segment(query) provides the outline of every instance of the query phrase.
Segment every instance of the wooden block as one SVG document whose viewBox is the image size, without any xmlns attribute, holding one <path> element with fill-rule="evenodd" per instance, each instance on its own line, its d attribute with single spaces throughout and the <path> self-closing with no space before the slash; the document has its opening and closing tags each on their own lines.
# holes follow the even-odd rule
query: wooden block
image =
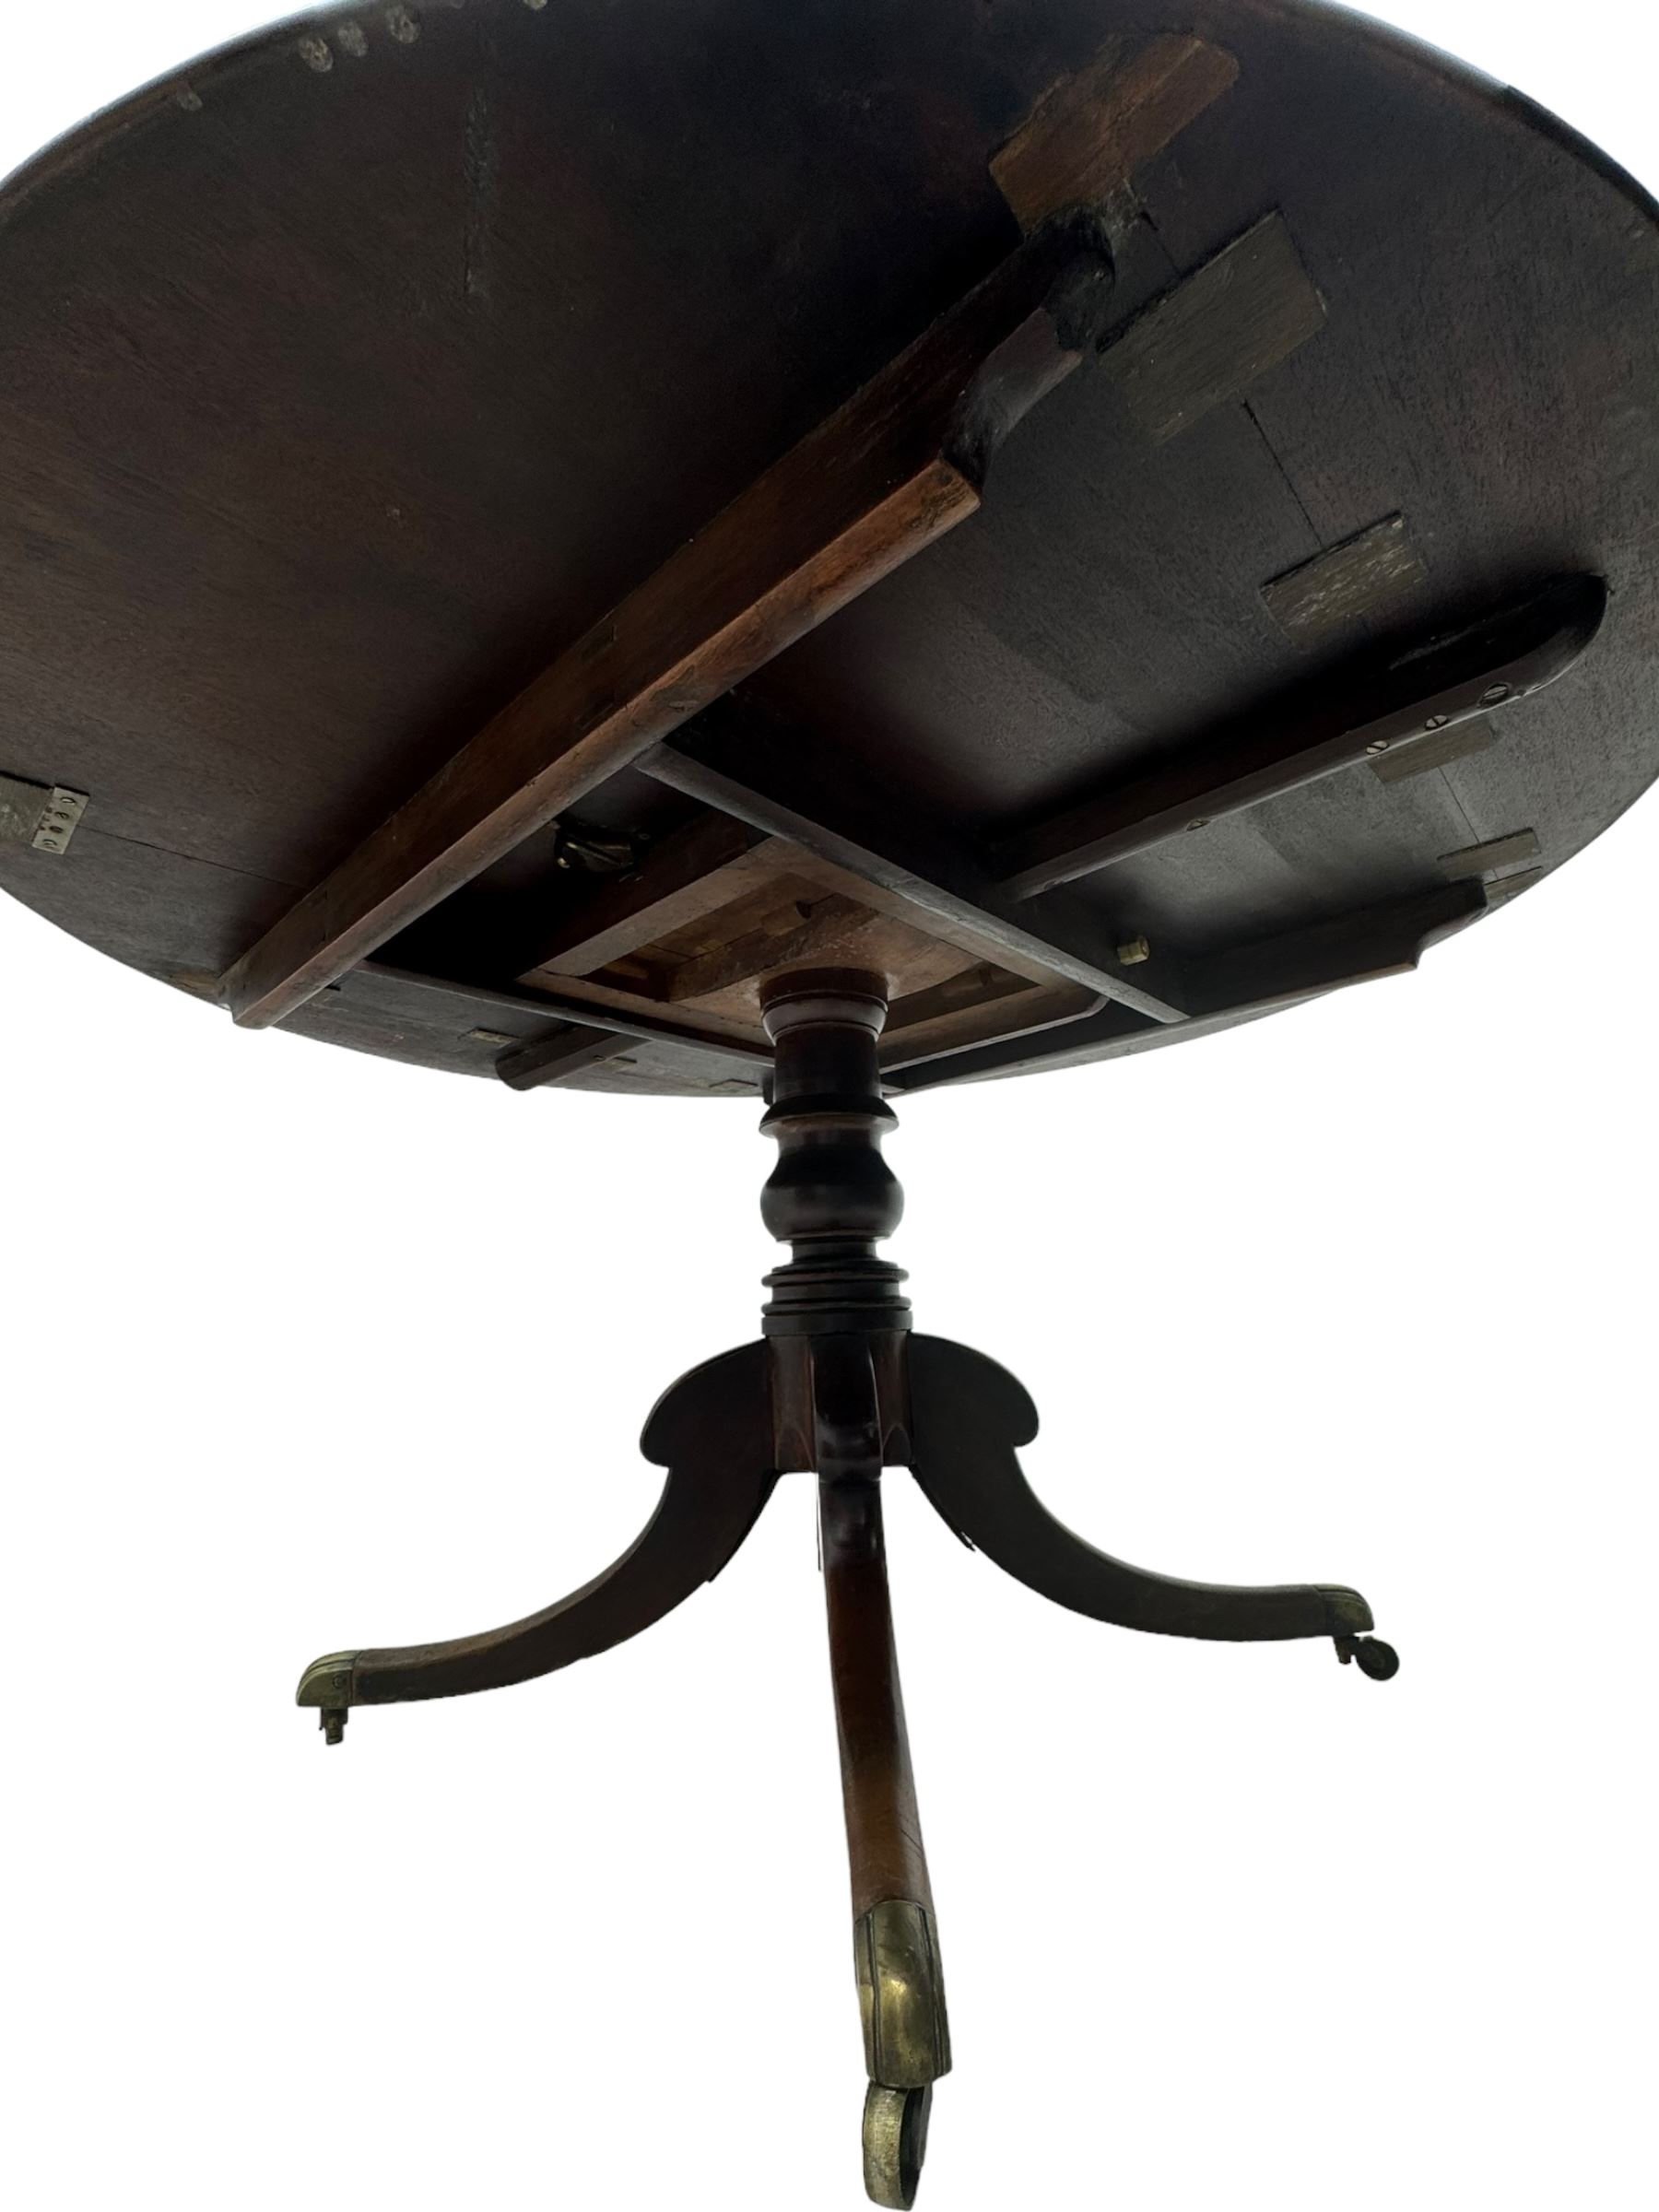
<svg viewBox="0 0 1659 2212">
<path fill-rule="evenodd" d="M 832 952 L 876 924 L 879 917 L 847 899 L 830 893 L 817 900 L 789 903 L 762 924 L 675 969 L 667 979 L 666 997 L 673 1003 L 694 1002 L 798 960 L 830 960 Z"/>
<path fill-rule="evenodd" d="M 1404 515 L 1395 513 L 1279 576 L 1263 587 L 1261 596 L 1277 621 L 1296 641 L 1314 643 L 1355 622 L 1389 616 L 1412 598 L 1427 581 L 1427 571 L 1411 542 Z"/>
<path fill-rule="evenodd" d="M 897 998 L 890 1006 L 883 1033 L 884 1041 L 889 1041 L 900 1031 L 912 1026 L 924 1025 L 969 1007 L 982 1007 L 1033 988 L 1026 979 L 986 961 L 963 969 L 929 988 Z"/>
<path fill-rule="evenodd" d="M 1471 847 L 1464 848 L 1440 856 L 1438 865 L 1450 880 L 1476 877 L 1538 856 L 1541 849 L 1535 830 L 1527 828 Z"/>
<path fill-rule="evenodd" d="M 735 1013 L 703 1003 L 679 1019 L 669 1012 L 665 980 L 661 973 L 642 970 L 619 981 L 602 976 L 559 980 L 557 991 L 547 1001 L 563 1018 L 584 1020 L 621 1034 L 645 1035 L 650 1023 L 652 1035 L 693 1047 L 725 1053 L 735 1046 L 746 1058 L 771 1059 L 754 1008 L 745 1007 Z M 530 985 L 537 996 L 541 986 Z"/>
<path fill-rule="evenodd" d="M 1489 881 L 1485 886 L 1486 902 L 1488 909 L 1506 903 L 1511 899 L 1534 887 L 1542 880 L 1547 871 L 1540 868 L 1522 871 Z"/>
<path fill-rule="evenodd" d="M 1154 302 L 1107 347 L 1102 364 L 1138 427 L 1159 444 L 1171 439 L 1219 406 L 1240 399 L 1260 377 L 1285 360 L 1323 328 L 1327 315 L 1324 300 L 1307 274 L 1283 217 L 1275 211 Z"/>
<path fill-rule="evenodd" d="M 636 1048 L 634 1039 L 584 1029 L 570 1029 L 552 1037 L 505 1052 L 496 1063 L 496 1073 L 510 1088 L 523 1091 L 550 1086 L 585 1068 L 629 1054 Z"/>
<path fill-rule="evenodd" d="M 1136 47 L 1125 37 L 1110 38 L 1087 67 L 1052 86 L 990 163 L 991 175 L 1024 229 L 1032 231 L 1050 217 L 1066 209 L 1124 202 L 1135 173 L 1230 87 L 1239 73 L 1236 57 L 1194 36 L 1165 32 Z"/>
<path fill-rule="evenodd" d="M 1383 783 L 1392 783 L 1420 775 L 1489 748 L 1497 735 L 1489 722 L 1475 719 L 1431 733 L 1379 758 L 1369 763 L 1375 777 Z"/>
</svg>

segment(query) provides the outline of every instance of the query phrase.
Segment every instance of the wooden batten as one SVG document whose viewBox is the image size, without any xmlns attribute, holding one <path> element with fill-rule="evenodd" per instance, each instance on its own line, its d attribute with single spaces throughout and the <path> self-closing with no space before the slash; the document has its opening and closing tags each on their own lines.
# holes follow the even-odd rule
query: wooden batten
<svg viewBox="0 0 1659 2212">
<path fill-rule="evenodd" d="M 1064 1054 L 1076 1041 L 1129 1051 L 1148 1027 L 1209 1028 L 1413 962 L 1426 930 L 1465 918 L 1486 902 L 1485 877 L 1538 857 L 1531 830 L 1441 856 L 1453 886 L 1429 901 L 1375 909 L 1276 940 L 1178 962 L 1125 935 L 1059 889 L 1073 877 L 1235 807 L 1433 735 L 1539 690 L 1573 665 L 1596 630 L 1606 596 L 1596 579 L 1566 577 L 1453 634 L 1362 665 L 1335 688 L 1303 693 L 1191 747 L 1151 773 L 1040 825 L 1003 853 L 1026 865 L 999 883 L 982 857 L 826 759 L 825 752 L 739 700 L 703 720 L 694 738 L 655 746 L 638 765 L 703 811 L 663 838 L 624 873 L 560 898 L 516 987 L 574 1026 L 502 1054 L 498 1072 L 518 1088 L 551 1085 L 626 1053 L 631 1037 L 668 1030 L 676 1040 L 760 1053 L 759 983 L 792 965 L 858 966 L 884 976 L 892 999 L 882 1064 L 910 1080 L 968 1077 L 999 1050 Z"/>
<path fill-rule="evenodd" d="M 1343 989 L 1412 971 L 1428 948 L 1475 921 L 1488 908 L 1491 886 L 1460 881 L 1236 947 L 1187 965 L 1194 1011 L 1179 1028 L 1161 1028 L 1114 1004 L 1050 1025 L 1033 1034 L 1009 1033 L 982 1046 L 896 1064 L 891 1070 L 895 1088 L 907 1090 L 1131 1055 L 1176 1041 L 1196 1039 Z"/>
<path fill-rule="evenodd" d="M 1100 206 L 1126 218 L 1134 213 L 1133 182 L 1137 172 L 1229 89 L 1239 74 L 1235 56 L 1196 36 L 1168 31 L 1138 41 L 1120 35 L 1108 40 L 1087 66 L 1050 86 L 1018 130 L 991 159 L 991 176 L 1022 226 L 1029 231 L 1065 208 Z"/>
<path fill-rule="evenodd" d="M 1206 829 L 1211 821 L 1356 765 L 1385 758 L 1390 750 L 1492 715 L 1547 687 L 1576 664 L 1600 627 L 1606 594 L 1598 578 L 1565 577 L 1476 624 L 1325 684 L 1317 696 L 1298 695 L 1182 749 L 1171 760 L 1041 822 L 999 848 L 1001 890 L 1013 901 L 1030 900 L 1177 836 Z"/>
<path fill-rule="evenodd" d="M 237 961 L 223 978 L 222 998 L 243 1027 L 276 1022 L 804 634 L 976 511 L 984 470 L 999 440 L 1093 345 L 1110 288 L 1110 262 L 1098 240 L 1053 226 L 1040 232 L 566 651 Z"/>
<path fill-rule="evenodd" d="M 881 1044 L 880 1060 L 884 1072 L 898 1071 L 915 1064 L 965 1052 L 995 1041 L 1035 1037 L 1099 1011 L 1108 1002 L 1074 985 L 1036 986 L 994 971 L 975 970 L 962 980 L 983 978 L 979 998 L 947 1003 L 944 992 L 925 992 L 894 1005 Z"/>
<path fill-rule="evenodd" d="M 502 1054 L 496 1064 L 496 1073 L 512 1089 L 528 1090 L 553 1085 L 585 1068 L 621 1057 L 635 1049 L 636 1040 L 589 1030 L 572 1029 L 551 1038 L 523 1045 Z"/>
</svg>

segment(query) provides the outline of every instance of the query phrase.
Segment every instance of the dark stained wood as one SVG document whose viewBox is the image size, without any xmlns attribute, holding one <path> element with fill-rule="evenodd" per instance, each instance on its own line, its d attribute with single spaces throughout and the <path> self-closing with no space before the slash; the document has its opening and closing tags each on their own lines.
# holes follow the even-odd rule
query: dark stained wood
<svg viewBox="0 0 1659 2212">
<path fill-rule="evenodd" d="M 1018 1465 L 1018 1449 L 1035 1439 L 1038 1418 L 1029 1395 L 1012 1375 L 982 1356 L 946 1340 L 916 1335 L 908 1346 L 916 1480 L 948 1526 L 975 1550 L 1050 1601 L 1100 1621 L 1139 1630 L 1209 1641 L 1264 1641 L 1355 1634 L 1373 1626 L 1370 1606 L 1356 1590 L 1335 1584 L 1229 1586 L 1182 1580 L 1141 1569 L 1097 1550 L 1053 1517 L 1030 1489 Z"/>
<path fill-rule="evenodd" d="M 881 1050 L 883 1071 L 900 1070 L 918 1061 L 934 1062 L 945 1055 L 969 1052 L 991 1041 L 1026 1040 L 1065 1027 L 1110 1004 L 1100 994 L 1090 993 L 1075 984 L 1030 985 L 1004 976 L 997 989 L 971 1005 L 924 1015 L 918 1009 L 939 994 L 933 992 L 917 994 L 914 1002 L 899 1001 L 894 1006 Z"/>
<path fill-rule="evenodd" d="M 1100 258 L 1066 233 L 1042 232 L 1007 262 L 565 653 L 226 975 L 225 1000 L 241 1025 L 262 1028 L 282 1017 L 799 637 L 976 510 L 983 471 L 998 440 L 1079 359 L 1089 324 L 1074 326 L 1078 297 L 1067 272 L 1100 268 Z"/>
<path fill-rule="evenodd" d="M 620 1057 L 632 1051 L 633 1039 L 588 1028 L 571 1028 L 562 1033 L 504 1052 L 495 1064 L 499 1078 L 513 1090 L 525 1091 L 550 1087 L 589 1067 Z"/>
<path fill-rule="evenodd" d="M 1453 884 L 1239 947 L 1188 965 L 1194 1013 L 1179 1026 L 1159 1026 L 1118 1005 L 1062 1021 L 1028 1038 L 1011 1034 L 985 1045 L 913 1062 L 897 1060 L 888 1073 L 895 1089 L 904 1090 L 1114 1058 L 1210 1035 L 1338 990 L 1412 971 L 1425 951 L 1485 912 L 1497 885 Z"/>
<path fill-rule="evenodd" d="M 596 976 L 564 979 L 557 994 L 549 994 L 549 1002 L 559 1009 L 583 1011 L 596 1025 L 626 1031 L 629 1024 L 653 1019 L 662 1027 L 677 1029 L 685 1037 L 724 1046 L 739 1044 L 750 1053 L 761 1051 L 752 1006 L 746 1000 L 735 1006 L 722 1002 L 703 1002 L 692 1009 L 682 1009 L 677 1020 L 669 1018 L 665 975 L 630 962 Z"/>
<path fill-rule="evenodd" d="M 839 865 L 825 853 L 794 844 L 793 869 L 812 887 L 853 898 L 887 921 L 890 930 L 870 947 L 877 962 L 889 972 L 893 1000 L 905 1003 L 937 984 L 963 984 L 975 970 L 989 970 L 1046 987 L 1053 980 L 1053 965 L 1009 942 L 999 943 L 960 917 L 917 905 L 900 880 L 887 881 L 862 871 Z"/>
<path fill-rule="evenodd" d="M 1659 211 L 1566 130 L 1427 52 L 1300 0 L 1206 0 L 1197 32 L 1146 23 L 1137 0 L 630 0 L 629 5 L 412 4 L 312 13 L 166 84 L 73 137 L 0 196 L 0 776 L 90 795 L 72 853 L 0 847 L 0 879 L 69 928 L 260 1025 L 512 1080 L 745 1091 L 770 1071 L 780 1157 L 763 1214 L 794 1255 L 771 1277 L 768 1337 L 671 1391 L 645 1440 L 670 1474 L 657 1520 L 611 1573 L 504 1632 L 324 1662 L 312 1687 L 345 1704 L 478 1690 L 562 1666 L 656 1620 L 741 1544 L 782 1461 L 818 1469 L 855 1906 L 928 1897 L 882 1559 L 879 1467 L 911 1463 L 951 1526 L 1046 1595 L 1097 1618 L 1206 1637 L 1336 1633 L 1342 1657 L 1368 1612 L 1343 1585 L 1231 1593 L 1147 1575 L 1089 1549 L 1042 1512 L 1012 1456 L 1035 1422 L 1019 1387 L 954 1347 L 906 1343 L 900 1272 L 875 1252 L 900 1212 L 879 1150 L 884 1089 L 1157 1048 L 1388 972 L 1577 853 L 1652 781 L 1656 755 Z M 1545 576 L 1600 577 L 1610 595 L 1595 653 L 1548 692 L 1469 653 L 1479 711 L 1426 688 L 1436 662 L 1389 660 L 1357 713 L 1342 661 L 1351 631 L 1500 606 Z M 572 805 L 598 838 L 653 848 L 633 888 L 576 899 L 556 873 Z M 1359 739 L 1415 749 L 1411 776 L 1335 775 Z M 834 956 L 865 963 L 830 989 L 777 966 Z M 1088 253 L 1039 226 L 1087 206 Z M 942 2006 L 926 2071 L 871 2074 L 926 2085 L 947 2058 Z M 1446 741 L 1463 712 L 1502 744 Z M 882 994 L 903 994 L 878 1059 Z M 526 912 L 551 934 L 514 951 Z"/>
<path fill-rule="evenodd" d="M 476 0 L 420 14 L 420 39 L 359 65 L 322 23 L 335 65 L 306 66 L 289 25 L 116 109 L 7 183 L 0 199 L 0 458 L 15 526 L 1 544 L 0 776 L 90 794 L 87 820 L 61 860 L 0 841 L 0 885 L 97 947 L 212 1002 L 225 970 L 504 707 L 1006 258 L 1018 227 L 1010 161 L 1034 158 L 1057 206 L 1090 205 L 1117 261 L 1099 373 L 1078 374 L 1018 333 L 984 374 L 965 460 L 1008 421 L 1010 395 L 1052 394 L 1004 447 L 982 509 L 746 680 L 740 702 L 783 728 L 782 770 L 880 788 L 889 828 L 974 855 L 1178 757 L 1254 703 L 1332 678 L 1352 639 L 1502 602 L 1542 574 L 1597 572 L 1612 594 L 1602 636 L 1569 683 L 1124 859 L 1065 894 L 1073 950 L 1147 937 L 1163 974 L 1418 892 L 1447 854 L 1532 827 L 1552 870 L 1625 809 L 1653 777 L 1659 579 L 1652 560 L 1659 426 L 1629 398 L 1659 380 L 1659 229 L 1652 199 L 1541 110 L 1384 32 L 1289 0 L 1212 0 L 1196 30 L 1229 81 L 1167 139 L 1147 68 L 1188 37 L 1118 0 L 911 0 L 903 9 L 635 0 L 626 41 L 610 12 Z M 1195 281 L 1276 209 L 1326 316 L 1313 336 L 1159 445 L 1138 424 L 1117 381 L 1146 312 Z M 511 988 L 517 917 L 563 922 L 580 887 L 555 873 L 549 824 L 383 948 L 403 970 Z M 490 1021 L 347 972 L 288 1019 L 304 1036 L 493 1081 Z M 718 1088 L 751 1078 L 716 1051 L 755 1045 L 754 978 L 683 1008 L 688 1030 L 571 1076 L 581 1087 Z M 866 882 L 862 899 L 893 924 L 888 975 L 907 998 L 986 962 L 1044 990 L 1053 969 L 935 906 L 922 934 L 900 890 Z M 596 830 L 660 843 L 686 818 L 680 796 L 623 770 L 579 801 Z M 665 1016 L 625 957 L 586 985 L 585 1018 Z M 1145 1050 L 1130 1017 L 1100 1048 Z M 1416 565 L 1386 542 L 1402 515 Z"/>
<path fill-rule="evenodd" d="M 707 816 L 677 831 L 645 857 L 633 877 L 596 888 L 567 910 L 560 926 L 564 959 L 581 975 L 561 975 L 552 962 L 520 978 L 521 989 L 588 995 L 596 1006 L 684 1007 L 688 1020 L 712 1034 L 746 1032 L 759 1039 L 760 985 L 768 975 L 805 959 L 877 970 L 890 993 L 912 1001 L 934 996 L 929 1015 L 943 1034 L 976 1035 L 982 1026 L 971 1012 L 1022 981 L 1002 968 L 992 970 L 928 930 L 902 900 L 870 899 L 868 886 L 799 848 L 718 816 Z M 603 967 L 594 965 L 598 953 L 614 954 Z"/>
<path fill-rule="evenodd" d="M 878 1478 L 823 1478 L 819 1485 L 819 1524 L 854 1921 L 887 1899 L 911 1900 L 931 1908 L 932 1893 L 920 1822 L 894 1641 Z"/>
<path fill-rule="evenodd" d="M 962 969 L 940 983 L 890 1002 L 883 1036 L 889 1038 L 900 1029 L 924 1029 L 939 1017 L 956 1012 L 965 1006 L 985 1006 L 1030 989 L 1026 980 L 989 962 Z"/>
<path fill-rule="evenodd" d="M 68 853 L 59 859 L 20 847 L 0 844 L 0 884 L 48 920 L 138 971 L 210 1004 L 219 1003 L 219 978 L 229 947 L 275 921 L 292 900 L 292 887 L 110 834 L 93 814 L 78 828 Z"/>
<path fill-rule="evenodd" d="M 1598 800 L 1618 785 L 1633 796 L 1652 780 L 1628 716 L 1652 687 L 1637 666 L 1659 643 L 1636 535 L 1659 483 L 1659 422 L 1628 410 L 1623 396 L 1659 377 L 1659 308 L 1645 247 L 1656 219 L 1653 198 L 1583 140 L 1518 94 L 1480 94 L 1453 71 L 1427 101 L 1408 73 L 1349 56 L 1368 80 L 1365 99 L 1349 100 L 1331 73 L 1333 23 L 1300 9 L 1281 17 L 1283 32 L 1251 44 L 1225 115 L 1241 147 L 1265 132 L 1276 140 L 1274 198 L 1292 215 L 1298 247 L 1333 310 L 1322 337 L 1250 394 L 1251 414 L 1323 545 L 1335 546 L 1383 512 L 1404 512 L 1430 575 L 1427 606 L 1452 592 L 1474 606 L 1539 574 L 1582 568 L 1605 577 L 1611 595 L 1603 635 L 1578 676 L 1492 724 L 1498 742 L 1386 789 L 1386 812 L 1362 794 L 1366 777 L 1309 793 L 1305 818 L 1289 803 L 1275 827 L 1299 865 L 1313 831 L 1347 818 L 1336 865 L 1352 876 L 1395 830 L 1420 881 L 1439 819 L 1438 852 L 1534 825 L 1552 868 L 1584 847 L 1599 814 L 1580 779 L 1584 745 L 1594 747 Z M 1237 226 L 1237 192 L 1218 164 L 1147 182 L 1147 205 L 1173 256 L 1189 266 Z M 1402 227 L 1386 210 L 1409 204 L 1413 219 Z M 1465 965 L 1481 971 L 1474 938 Z"/>
<path fill-rule="evenodd" d="M 1234 56 L 1197 37 L 1162 32 L 1144 41 L 1121 35 L 1109 38 L 1088 65 L 1049 87 L 1022 124 L 990 161 L 991 174 L 1024 229 L 1030 230 L 1061 210 L 1085 205 L 1124 210 L 1135 175 L 1230 87 L 1239 72 Z"/>
<path fill-rule="evenodd" d="M 1597 633 L 1606 606 L 1606 591 L 1596 578 L 1567 578 L 1452 635 L 1410 649 L 1329 683 L 1322 699 L 1290 699 L 1190 747 L 1172 761 L 1028 832 L 1001 848 L 1002 889 L 1010 899 L 1029 899 L 1233 813 L 1365 761 L 1417 735 L 1495 713 L 1542 690 L 1576 665 Z"/>
<path fill-rule="evenodd" d="M 654 1012 L 629 1007 L 605 1007 L 571 994 L 585 987 L 573 980 L 566 994 L 526 989 L 506 992 L 485 985 L 416 974 L 373 961 L 357 967 L 338 989 L 343 1002 L 349 1006 L 365 999 L 393 1006 L 401 1014 L 411 1005 L 418 1012 L 441 1009 L 451 1023 L 474 1025 L 508 1018 L 535 1025 L 523 1041 L 531 1043 L 550 1020 L 598 1033 L 670 1046 L 710 1062 L 727 1074 L 739 1066 L 759 1071 L 770 1067 L 771 1057 L 763 1043 L 706 1033 L 700 1025 L 681 1024 Z M 314 1003 L 328 1006 L 333 993 Z"/>
<path fill-rule="evenodd" d="M 1335 989 L 1411 971 L 1427 950 L 1464 927 L 1485 909 L 1480 886 L 1459 882 L 1437 888 L 1280 935 L 1236 946 L 1194 965 L 1194 1018 L 1263 1008 L 1271 1004 L 1288 1004 Z"/>
<path fill-rule="evenodd" d="M 534 957 L 525 959 L 525 973 L 584 975 L 624 957 L 738 894 L 733 870 L 768 841 L 761 833 L 729 818 L 708 813 L 654 846 L 641 866 L 595 887 L 574 909 L 547 929 Z"/>
<path fill-rule="evenodd" d="M 490 1631 L 425 1645 L 366 1649 L 342 1655 L 343 1705 L 373 1705 L 464 1694 L 529 1681 L 612 1647 L 653 1625 L 721 1572 L 752 1529 L 774 1486 L 765 1346 L 757 1342 L 709 1362 L 685 1377 L 660 1402 L 645 1430 L 641 1447 L 649 1459 L 669 1470 L 656 1512 L 634 1545 L 610 1569 L 564 1599 L 524 1619 Z"/>
</svg>

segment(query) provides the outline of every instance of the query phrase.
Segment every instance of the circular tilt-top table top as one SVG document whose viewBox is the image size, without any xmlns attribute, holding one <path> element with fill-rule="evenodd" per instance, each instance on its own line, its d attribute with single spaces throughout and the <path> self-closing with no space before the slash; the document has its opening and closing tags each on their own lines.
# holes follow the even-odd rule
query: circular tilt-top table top
<svg viewBox="0 0 1659 2212">
<path fill-rule="evenodd" d="M 1659 770 L 1659 209 L 1625 174 L 1532 102 L 1381 28 L 1299 0 L 381 0 L 293 20 L 171 76 L 51 147 L 0 193 L 0 885 L 90 946 L 258 1025 L 528 1087 L 753 1094 L 766 1069 L 758 991 L 782 966 L 874 967 L 889 978 L 887 1079 L 898 1088 L 1109 1056 L 1197 1036 L 1383 972 L 1530 889 L 1627 808 Z"/>
</svg>

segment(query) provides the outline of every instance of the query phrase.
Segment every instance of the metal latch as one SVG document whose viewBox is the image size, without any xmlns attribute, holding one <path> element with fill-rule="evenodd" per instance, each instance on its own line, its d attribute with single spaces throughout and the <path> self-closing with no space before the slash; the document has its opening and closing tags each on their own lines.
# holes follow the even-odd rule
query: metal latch
<svg viewBox="0 0 1659 2212">
<path fill-rule="evenodd" d="M 88 806 L 88 795 L 62 787 L 49 787 L 0 774 L 0 841 L 23 843 L 45 853 L 59 854 L 65 853 Z"/>
<path fill-rule="evenodd" d="M 578 870 L 599 874 L 625 873 L 638 865 L 646 841 L 633 833 L 602 829 L 565 816 L 555 824 L 554 865 L 561 870 Z"/>
</svg>

